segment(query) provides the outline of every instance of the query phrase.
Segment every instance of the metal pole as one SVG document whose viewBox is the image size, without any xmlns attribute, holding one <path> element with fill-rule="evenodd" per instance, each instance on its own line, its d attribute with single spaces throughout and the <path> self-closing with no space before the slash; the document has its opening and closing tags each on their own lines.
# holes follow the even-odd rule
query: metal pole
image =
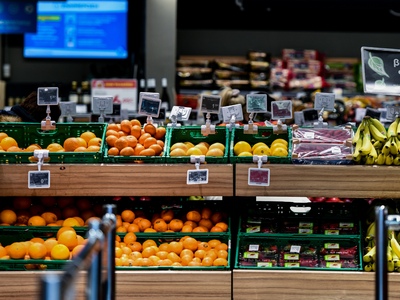
<svg viewBox="0 0 400 300">
<path fill-rule="evenodd" d="M 91 264 L 88 269 L 87 276 L 86 299 L 91 300 L 95 300 L 102 299 L 101 296 L 101 257 L 102 250 L 101 250 L 104 241 L 101 242 L 100 250 L 93 255 Z M 100 233 L 100 221 L 94 220 L 89 223 L 89 235 L 91 232 L 96 233 Z"/>
<path fill-rule="evenodd" d="M 382 205 L 375 208 L 376 220 L 376 259 L 375 266 L 376 270 L 375 275 L 375 288 L 376 300 L 387 300 L 388 292 L 388 278 L 387 274 L 388 270 L 387 261 L 387 257 L 388 237 L 386 221 L 387 219 L 387 211 L 386 207 Z"/>
<path fill-rule="evenodd" d="M 106 237 L 105 242 L 106 244 L 104 248 L 103 255 L 107 262 L 106 271 L 107 277 L 104 283 L 104 289 L 103 291 L 104 299 L 109 300 L 115 300 L 115 286 L 116 282 L 115 267 L 115 247 L 116 225 L 116 217 L 117 209 L 116 205 L 110 204 L 104 206 L 104 213 L 103 224 L 111 224 L 108 228 L 104 230 L 105 236 Z"/>
<path fill-rule="evenodd" d="M 45 274 L 41 279 L 41 295 L 40 299 L 43 300 L 59 299 L 64 299 L 62 296 L 62 292 L 60 276 L 59 276 L 55 274 Z"/>
</svg>

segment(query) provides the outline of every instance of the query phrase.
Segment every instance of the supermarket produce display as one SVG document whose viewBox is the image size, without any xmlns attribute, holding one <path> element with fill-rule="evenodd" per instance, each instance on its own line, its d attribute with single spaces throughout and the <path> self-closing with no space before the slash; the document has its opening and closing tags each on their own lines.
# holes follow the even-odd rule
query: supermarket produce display
<svg viewBox="0 0 400 300">
<path fill-rule="evenodd" d="M 329 277 L 332 272 L 349 279 L 356 274 L 368 274 L 364 258 L 367 253 L 365 216 L 360 214 L 369 203 L 365 198 L 396 198 L 396 176 L 391 177 L 394 183 L 387 188 L 373 186 L 367 181 L 356 186 L 349 183 L 335 186 L 335 182 L 343 182 L 354 169 L 365 175 L 369 170 L 355 162 L 344 164 L 328 162 L 324 166 L 294 163 L 293 152 L 297 144 L 330 145 L 352 143 L 357 128 L 342 127 L 326 128 L 288 127 L 287 131 L 276 133 L 268 126 L 258 126 L 258 134 L 245 134 L 242 127 L 231 129 L 217 125 L 215 135 L 202 136 L 200 128 L 195 126 L 175 128 L 166 127 L 165 134 L 160 140 L 164 143 L 161 156 L 111 155 L 106 154 L 111 147 L 106 138 L 113 135 L 111 127 L 105 126 L 95 136 L 103 136 L 100 157 L 83 163 L 85 152 L 59 152 L 41 167 L 51 173 L 51 188 L 30 189 L 22 178 L 31 169 L 37 169 L 36 163 L 20 161 L 19 154 L 32 156 L 35 152 L 0 152 L 9 158 L 3 161 L 0 194 L 5 199 L 25 198 L 19 210 L 26 210 L 25 206 L 37 209 L 35 216 L 42 216 L 51 207 L 58 221 L 79 222 L 95 216 L 79 216 L 85 210 L 84 205 L 93 205 L 108 202 L 118 203 L 121 224 L 117 233 L 117 252 L 118 281 L 140 274 L 143 281 L 156 279 L 163 281 L 164 271 L 168 271 L 172 278 L 178 278 L 186 272 L 192 272 L 205 286 L 218 277 L 222 298 L 231 299 L 233 293 L 239 300 L 247 274 L 261 278 L 268 283 L 263 288 L 276 283 L 271 277 L 283 272 L 289 276 L 308 278 L 320 270 Z M 25 226 L 1 225 L 1 233 L 9 245 L 15 242 L 31 244 L 55 237 L 64 224 L 47 227 L 39 217 L 29 221 L 32 216 L 18 217 L 8 212 L 9 223 L 26 222 Z M 65 259 L 47 259 L 41 259 L 39 254 L 32 252 L 20 258 L 1 259 L 2 272 L 27 274 L 61 268 Z M 205 161 L 196 166 L 189 155 L 170 156 L 174 143 L 176 148 L 195 148 L 199 143 L 206 147 L 196 147 L 204 151 L 214 145 L 224 154 L 207 156 L 203 153 Z M 310 196 L 310 203 L 291 205 L 287 203 L 258 203 L 253 197 L 259 195 Z M 248 171 L 258 167 L 270 171 L 270 186 L 248 186 Z M 207 169 L 209 173 L 208 184 L 187 184 L 187 171 Z M 89 139 L 92 124 L 64 123 L 66 127 L 83 126 L 69 137 L 76 138 L 84 133 Z M 212 211 L 223 212 L 220 222 L 211 221 L 212 214 L 203 219 L 203 208 L 210 204 Z M 223 201 L 188 200 L 190 195 L 212 196 L 223 195 Z M 395 166 L 378 166 L 377 173 L 396 174 Z M 257 163 L 258 158 L 276 149 L 285 155 L 270 155 L 267 162 Z M 74 224 L 76 240 L 84 238 L 85 226 Z M 8 201 L 2 201 L 2 210 L 18 210 Z M 1 124 L 8 136 L 12 136 L 11 124 Z M 68 198 L 74 201 L 73 206 L 58 207 Z M 292 210 L 298 208 L 311 208 L 311 214 Z M 63 162 L 70 153 L 77 162 Z M 205 248 L 213 250 L 204 262 Z M 141 124 L 139 140 L 148 124 Z M 68 244 L 68 253 L 72 258 L 73 244 Z M 54 215 L 47 213 L 45 217 L 54 222 Z M 202 277 L 208 269 L 212 272 L 207 279 Z M 246 295 L 251 300 L 257 287 Z M 241 152 L 250 152 L 252 156 L 239 156 Z M 130 135 L 117 131 L 118 137 Z M 146 143 L 147 148 L 158 143 L 154 142 Z M 317 201 L 316 197 L 325 197 L 325 201 Z M 78 212 L 71 207 L 83 206 Z M 70 229 L 67 241 L 74 233 Z M 136 137 L 136 146 L 140 143 Z M 189 238 L 184 248 L 184 241 Z M 144 288 L 134 285 L 139 290 Z"/>
</svg>

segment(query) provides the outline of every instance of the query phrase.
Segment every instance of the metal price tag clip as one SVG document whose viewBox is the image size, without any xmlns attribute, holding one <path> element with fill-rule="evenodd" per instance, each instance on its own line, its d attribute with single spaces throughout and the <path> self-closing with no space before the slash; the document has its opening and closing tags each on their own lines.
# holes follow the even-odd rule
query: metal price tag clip
<svg viewBox="0 0 400 300">
<path fill-rule="evenodd" d="M 257 134 L 258 130 L 258 125 L 255 125 L 253 122 L 253 118 L 254 114 L 252 113 L 249 114 L 249 119 L 248 124 L 245 124 L 243 128 L 243 132 L 246 134 Z"/>
<path fill-rule="evenodd" d="M 212 125 L 210 120 L 211 114 L 208 112 L 206 116 L 206 123 L 205 125 L 201 125 L 201 131 L 202 135 L 207 136 L 210 134 L 215 134 L 215 125 Z"/>
<path fill-rule="evenodd" d="M 276 125 L 272 125 L 273 127 L 273 131 L 275 134 L 279 134 L 282 133 L 287 132 L 287 125 L 282 123 L 281 119 L 278 119 L 277 123 Z"/>
<path fill-rule="evenodd" d="M 258 156 L 260 155 L 253 155 L 253 162 L 258 164 L 258 168 L 261 168 L 263 163 L 267 163 L 268 159 L 268 156 L 266 155 Z"/>
<path fill-rule="evenodd" d="M 314 122 L 314 128 L 326 128 L 328 127 L 328 123 L 327 122 L 323 122 L 323 117 L 324 107 L 319 111 L 318 116 L 318 122 Z"/>
<path fill-rule="evenodd" d="M 38 164 L 38 171 L 41 171 L 41 166 L 43 165 L 44 161 L 44 159 L 49 157 L 49 150 L 43 149 L 39 149 L 41 150 L 34 150 L 34 157 L 38 159 L 37 166 Z"/>
<path fill-rule="evenodd" d="M 191 155 L 190 158 L 190 162 L 195 164 L 196 171 L 197 170 L 199 170 L 200 166 L 200 164 L 205 162 L 205 155 Z"/>
<path fill-rule="evenodd" d="M 236 119 L 235 115 L 232 115 L 230 120 L 228 125 L 227 123 L 226 126 L 230 132 L 231 131 L 232 131 L 233 128 L 239 128 L 239 124 L 236 123 Z"/>
</svg>

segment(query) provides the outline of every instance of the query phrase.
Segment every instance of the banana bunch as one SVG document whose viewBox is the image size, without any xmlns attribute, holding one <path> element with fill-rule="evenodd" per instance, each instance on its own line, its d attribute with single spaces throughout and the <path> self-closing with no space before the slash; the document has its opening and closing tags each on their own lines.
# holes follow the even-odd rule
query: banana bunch
<svg viewBox="0 0 400 300">
<path fill-rule="evenodd" d="M 389 234 L 389 239 L 387 247 L 387 262 L 388 272 L 400 272 L 400 245 L 392 230 Z M 363 257 L 364 267 L 364 271 L 370 272 L 375 271 L 376 253 L 376 245 L 367 238 L 372 236 L 368 234 L 369 229 L 368 228 L 366 238 L 369 242 L 369 246 L 365 247 L 367 252 Z"/>
<path fill-rule="evenodd" d="M 383 124 L 377 119 L 369 116 L 365 116 L 354 134 L 352 141 L 354 149 L 353 152 L 353 161 L 362 164 L 392 165 L 400 165 L 400 117 L 397 117 L 389 126 L 387 130 Z"/>
</svg>

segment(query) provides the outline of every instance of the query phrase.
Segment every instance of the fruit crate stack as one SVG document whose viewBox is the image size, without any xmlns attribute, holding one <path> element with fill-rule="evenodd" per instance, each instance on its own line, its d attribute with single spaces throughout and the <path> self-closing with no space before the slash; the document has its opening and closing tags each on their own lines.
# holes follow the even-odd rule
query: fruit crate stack
<svg viewBox="0 0 400 300">
<path fill-rule="evenodd" d="M 102 123 L 66 123 L 56 124 L 55 130 L 42 130 L 39 123 L 20 123 L 9 122 L 5 123 L 0 123 L 0 133 L 4 133 L 8 136 L 1 140 L 5 145 L 5 140 L 9 137 L 14 139 L 16 143 L 12 148 L 3 149 L 4 153 L 0 151 L 0 163 L 10 164 L 13 163 L 28 163 L 37 162 L 37 158 L 34 157 L 34 149 L 45 149 L 49 150 L 49 157 L 44 160 L 50 163 L 95 163 L 103 161 L 103 145 L 105 140 L 106 124 Z M 92 132 L 96 138 L 96 147 L 92 149 L 86 147 L 79 152 L 68 148 L 65 142 L 70 139 L 76 141 L 84 132 Z"/>
<path fill-rule="evenodd" d="M 328 270 L 357 271 L 362 270 L 362 250 L 361 225 L 356 206 L 352 203 L 300 203 L 256 201 L 248 205 L 247 213 L 242 215 L 240 219 L 236 255 L 235 268 L 242 269 L 261 269 L 304 270 Z"/>
</svg>

